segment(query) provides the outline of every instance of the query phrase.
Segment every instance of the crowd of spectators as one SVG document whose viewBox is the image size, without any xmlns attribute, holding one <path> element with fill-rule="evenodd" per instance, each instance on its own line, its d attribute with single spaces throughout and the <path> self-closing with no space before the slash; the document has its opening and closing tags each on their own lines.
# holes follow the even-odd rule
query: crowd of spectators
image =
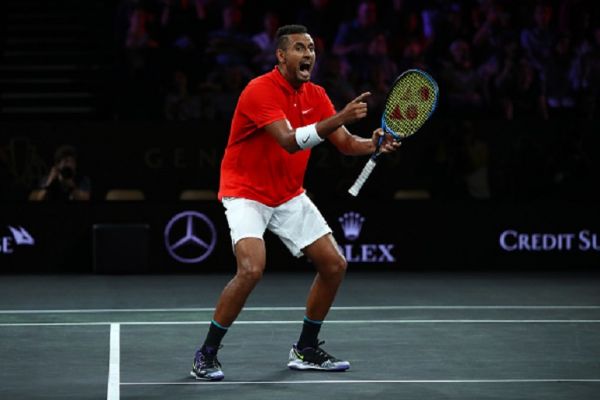
<svg viewBox="0 0 600 400">
<path fill-rule="evenodd" d="M 425 69 L 437 79 L 441 88 L 441 113 L 510 119 L 531 118 L 547 119 L 566 114 L 584 118 L 596 118 L 598 111 L 598 91 L 600 75 L 600 17 L 596 0 L 468 0 L 458 1 L 436 0 L 308 0 L 289 2 L 270 0 L 121 0 L 116 11 L 116 41 L 120 51 L 118 75 L 120 93 L 116 113 L 118 118 L 162 118 L 170 120 L 206 119 L 227 121 L 231 116 L 239 94 L 250 79 L 274 67 L 275 31 L 282 24 L 299 23 L 307 26 L 316 44 L 318 61 L 312 79 L 325 87 L 336 106 L 340 107 L 364 90 L 372 91 L 370 107 L 377 111 L 390 84 L 399 73 L 409 68 Z"/>
<path fill-rule="evenodd" d="M 117 50 L 112 116 L 116 120 L 210 121 L 205 125 L 226 134 L 239 95 L 249 80 L 275 67 L 275 32 L 280 25 L 295 23 L 306 25 L 316 45 L 317 62 L 311 79 L 325 88 L 338 110 L 363 91 L 370 90 L 369 119 L 350 130 L 362 135 L 380 124 L 378 119 L 388 88 L 398 74 L 412 67 L 427 71 L 440 83 L 440 105 L 432 120 L 423 129 L 429 132 L 411 137 L 410 150 L 384 160 L 404 172 L 382 190 L 425 188 L 436 198 L 532 198 L 555 196 L 572 199 L 597 199 L 595 192 L 600 169 L 600 138 L 597 125 L 600 78 L 600 1 L 591 0 L 299 0 L 291 2 L 278 0 L 115 0 L 114 43 Z M 24 185 L 16 173 L 15 152 L 0 148 L 0 200 Z M 45 187 L 56 182 L 47 176 L 42 181 Z"/>
</svg>

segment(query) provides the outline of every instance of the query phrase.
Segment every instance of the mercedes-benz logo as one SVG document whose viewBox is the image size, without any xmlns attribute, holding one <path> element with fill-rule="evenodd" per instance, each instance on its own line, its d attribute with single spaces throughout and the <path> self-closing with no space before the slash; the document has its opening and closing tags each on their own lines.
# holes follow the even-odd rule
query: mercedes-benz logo
<svg viewBox="0 0 600 400">
<path fill-rule="evenodd" d="M 201 213 L 193 211 L 184 211 L 174 216 L 167 225 L 164 232 L 165 242 L 166 249 L 171 256 L 178 261 L 184 263 L 199 263 L 208 257 L 212 252 L 216 244 L 216 231 L 214 225 L 210 219 Z"/>
</svg>

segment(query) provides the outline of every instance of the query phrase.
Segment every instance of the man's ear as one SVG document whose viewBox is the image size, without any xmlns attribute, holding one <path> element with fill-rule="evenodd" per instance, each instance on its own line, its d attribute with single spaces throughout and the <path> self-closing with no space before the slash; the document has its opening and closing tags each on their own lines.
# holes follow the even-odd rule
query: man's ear
<svg viewBox="0 0 600 400">
<path fill-rule="evenodd" d="M 279 64 L 280 63 L 284 63 L 286 58 L 285 57 L 285 51 L 279 48 L 276 51 L 276 56 Z"/>
</svg>

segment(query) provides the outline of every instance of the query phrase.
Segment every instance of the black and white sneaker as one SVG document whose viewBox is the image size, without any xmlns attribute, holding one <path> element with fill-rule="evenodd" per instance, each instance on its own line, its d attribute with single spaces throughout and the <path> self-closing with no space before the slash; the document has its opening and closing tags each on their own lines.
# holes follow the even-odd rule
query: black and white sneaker
<svg viewBox="0 0 600 400">
<path fill-rule="evenodd" d="M 297 370 L 309 370 L 332 371 L 344 371 L 350 368 L 350 363 L 347 361 L 343 361 L 336 358 L 329 354 L 320 347 L 325 342 L 321 340 L 316 347 L 309 347 L 302 349 L 298 349 L 297 344 L 294 344 L 289 354 L 289 360 L 287 365 L 290 369 Z"/>
<path fill-rule="evenodd" d="M 221 365 L 217 358 L 217 354 L 218 348 L 214 349 L 203 346 L 202 348 L 196 351 L 192 369 L 190 375 L 194 377 L 198 380 L 220 381 L 225 377 L 221 369 Z"/>
</svg>

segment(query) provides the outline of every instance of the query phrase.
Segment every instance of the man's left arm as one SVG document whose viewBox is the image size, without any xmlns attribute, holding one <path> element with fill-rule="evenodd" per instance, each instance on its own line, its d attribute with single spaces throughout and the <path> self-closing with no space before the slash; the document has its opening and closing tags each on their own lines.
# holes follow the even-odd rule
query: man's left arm
<svg viewBox="0 0 600 400">
<path fill-rule="evenodd" d="M 375 152 L 379 139 L 383 136 L 384 138 L 380 149 L 382 153 L 387 153 L 395 151 L 400 147 L 401 143 L 396 141 L 389 135 L 385 135 L 381 128 L 376 129 L 372 134 L 371 138 L 364 138 L 351 134 L 344 126 L 340 126 L 335 132 L 328 136 L 328 138 L 331 142 L 342 154 L 356 156 L 365 155 L 369 155 Z"/>
</svg>

